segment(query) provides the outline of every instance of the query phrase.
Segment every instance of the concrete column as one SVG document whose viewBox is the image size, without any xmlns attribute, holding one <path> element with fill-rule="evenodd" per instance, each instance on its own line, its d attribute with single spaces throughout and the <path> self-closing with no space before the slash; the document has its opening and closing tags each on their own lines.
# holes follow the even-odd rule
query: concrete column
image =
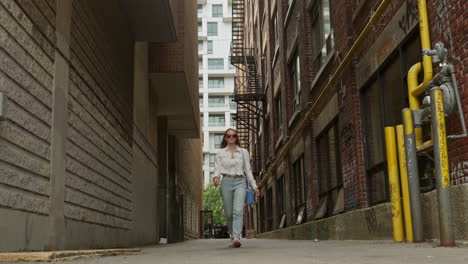
<svg viewBox="0 0 468 264">
<path fill-rule="evenodd" d="M 51 140 L 50 169 L 50 192 L 49 235 L 47 249 L 63 249 L 65 245 L 65 227 L 64 210 L 65 188 L 65 177 L 66 173 L 65 164 L 68 117 L 68 103 L 69 65 L 68 60 L 70 56 L 70 31 L 72 11 L 72 0 L 62 0 L 57 1 L 56 28 L 56 45 L 54 71 L 53 90 Z"/>
</svg>

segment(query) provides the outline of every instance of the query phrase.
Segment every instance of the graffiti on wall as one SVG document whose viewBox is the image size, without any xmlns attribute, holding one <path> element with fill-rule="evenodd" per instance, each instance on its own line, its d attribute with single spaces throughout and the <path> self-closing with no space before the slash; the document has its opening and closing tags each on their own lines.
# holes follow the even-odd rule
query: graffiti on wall
<svg viewBox="0 0 468 264">
<path fill-rule="evenodd" d="M 468 161 L 459 161 L 461 162 L 451 164 L 451 180 L 456 179 L 464 177 L 468 177 Z"/>
<path fill-rule="evenodd" d="M 412 29 L 412 25 L 418 21 L 418 10 L 417 6 L 416 1 L 412 0 L 406 0 L 406 5 L 404 13 L 398 22 L 399 27 L 405 35 Z"/>
<path fill-rule="evenodd" d="M 369 233 L 375 233 L 377 230 L 377 219 L 376 214 L 374 208 L 370 208 L 370 209 L 364 211 L 364 214 L 367 226 Z"/>
<path fill-rule="evenodd" d="M 449 50 L 452 58 L 458 61 L 461 61 L 461 58 L 459 56 L 455 56 L 454 51 L 454 43 L 451 26 L 449 17 L 449 13 L 456 8 L 451 4 L 451 0 L 442 0 L 438 1 L 434 1 L 433 4 L 436 10 L 436 28 L 437 32 L 441 34 L 442 38 L 442 41 Z"/>
</svg>

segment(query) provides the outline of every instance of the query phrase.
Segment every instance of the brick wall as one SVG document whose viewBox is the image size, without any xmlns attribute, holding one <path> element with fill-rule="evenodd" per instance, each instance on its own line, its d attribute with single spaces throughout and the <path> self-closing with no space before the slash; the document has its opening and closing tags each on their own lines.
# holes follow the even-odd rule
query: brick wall
<svg viewBox="0 0 468 264">
<path fill-rule="evenodd" d="M 275 130 L 275 115 L 283 114 L 283 135 L 291 135 L 297 124 L 288 125 L 292 116 L 292 88 L 289 84 L 289 74 L 288 55 L 297 45 L 301 64 L 302 99 L 314 104 L 314 110 L 299 136 L 304 138 L 304 161 L 305 189 L 307 200 L 307 219 L 312 220 L 317 209 L 318 199 L 318 177 L 316 145 L 313 131 L 319 127 L 324 128 L 322 124 L 317 126 L 318 118 L 333 96 L 338 97 L 338 121 L 339 147 L 344 189 L 344 209 L 348 211 L 369 206 L 367 189 L 369 184 L 366 179 L 365 131 L 362 122 L 363 115 L 360 89 L 364 80 L 357 80 L 357 76 L 364 70 L 358 66 L 370 49 L 382 35 L 386 27 L 395 17 L 398 10 L 405 9 L 399 13 L 398 29 L 393 33 L 403 36 L 389 50 L 379 51 L 383 65 L 394 50 L 410 33 L 411 27 L 418 21 L 417 2 L 410 0 L 391 1 L 368 35 L 359 47 L 336 81 L 328 90 L 323 92 L 323 88 L 358 36 L 381 1 L 352 1 L 336 0 L 330 1 L 334 41 L 335 45 L 333 55 L 327 64 L 319 69 L 313 64 L 314 43 L 312 28 L 312 9 L 316 1 L 300 0 L 293 1 L 293 7 L 289 9 L 286 0 L 276 1 L 263 1 L 270 14 L 276 9 L 280 14 L 280 48 L 276 62 L 272 68 L 274 54 L 274 30 L 271 18 L 263 28 L 266 44 L 266 53 L 260 55 L 266 57 L 267 63 L 268 88 L 266 92 L 268 100 L 268 122 L 270 131 L 270 138 L 265 140 L 263 149 L 272 150 L 263 152 L 262 187 L 266 186 L 269 178 L 278 176 L 275 170 L 283 163 L 285 167 L 286 194 L 289 224 L 295 222 L 292 201 L 295 195 L 292 187 L 291 172 L 290 150 L 275 163 L 268 163 L 269 157 L 278 157 L 283 147 L 274 148 L 279 136 Z M 465 120 L 468 115 L 468 92 L 465 74 L 467 70 L 466 47 L 466 2 L 457 0 L 428 1 L 429 23 L 431 30 L 431 38 L 432 44 L 443 41 L 451 54 L 451 60 L 456 68 L 460 94 L 463 100 Z M 468 139 L 448 142 L 452 183 L 457 184 L 468 182 Z M 284 110 L 279 113 L 275 108 L 273 89 L 275 80 L 281 79 L 282 106 Z M 458 117 L 454 114 L 447 119 L 448 134 L 457 134 L 461 133 Z M 373 77 L 372 72 L 368 72 L 366 82 Z M 263 12 L 261 8 L 254 16 L 260 17 Z M 253 28 L 249 34 L 253 34 L 260 29 Z M 296 35 L 300 36 L 296 42 Z M 260 218 L 265 216 L 260 213 Z M 258 48 L 262 45 L 257 43 Z"/>
</svg>

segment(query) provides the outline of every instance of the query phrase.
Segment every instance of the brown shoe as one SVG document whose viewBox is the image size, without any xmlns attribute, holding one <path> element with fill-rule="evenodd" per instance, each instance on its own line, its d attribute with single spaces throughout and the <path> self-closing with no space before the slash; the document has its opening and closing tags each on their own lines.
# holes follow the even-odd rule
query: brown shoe
<svg viewBox="0 0 468 264">
<path fill-rule="evenodd" d="M 236 239 L 236 241 L 235 239 L 232 245 L 233 247 L 237 248 L 241 247 L 241 245 L 240 241 Z"/>
</svg>

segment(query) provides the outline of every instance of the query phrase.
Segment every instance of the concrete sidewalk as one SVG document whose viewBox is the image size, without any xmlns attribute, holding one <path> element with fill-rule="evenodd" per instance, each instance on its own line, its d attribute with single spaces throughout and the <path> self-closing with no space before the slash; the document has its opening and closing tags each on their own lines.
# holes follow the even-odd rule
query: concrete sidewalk
<svg viewBox="0 0 468 264">
<path fill-rule="evenodd" d="M 126 255 L 139 253 L 142 250 L 138 249 L 103 249 L 101 250 L 79 250 L 61 251 L 39 252 L 29 252 L 7 253 L 0 253 L 0 263 L 20 263 L 43 262 L 54 262 L 70 260 L 80 258 L 93 258 L 105 256 Z"/>
<path fill-rule="evenodd" d="M 354 263 L 359 264 L 380 264 L 409 263 L 413 264 L 426 263 L 448 263 L 455 264 L 468 263 L 468 247 L 445 248 L 435 247 L 431 244 L 426 243 L 420 244 L 395 243 L 388 241 L 383 242 L 361 241 L 297 241 L 252 239 L 254 240 L 244 240 L 242 248 L 236 249 L 228 248 L 229 240 L 196 240 L 180 243 L 143 248 L 141 253 L 135 255 L 80 259 L 64 262 L 71 264 L 91 263 L 96 264 L 122 264 L 126 263 L 137 264 L 153 263 L 164 264 L 183 264 L 187 263 L 194 264 L 218 264 L 222 263 L 231 264 L 247 263 L 256 264 L 269 264 L 274 263 L 301 264 L 321 263 L 336 264 Z"/>
</svg>

